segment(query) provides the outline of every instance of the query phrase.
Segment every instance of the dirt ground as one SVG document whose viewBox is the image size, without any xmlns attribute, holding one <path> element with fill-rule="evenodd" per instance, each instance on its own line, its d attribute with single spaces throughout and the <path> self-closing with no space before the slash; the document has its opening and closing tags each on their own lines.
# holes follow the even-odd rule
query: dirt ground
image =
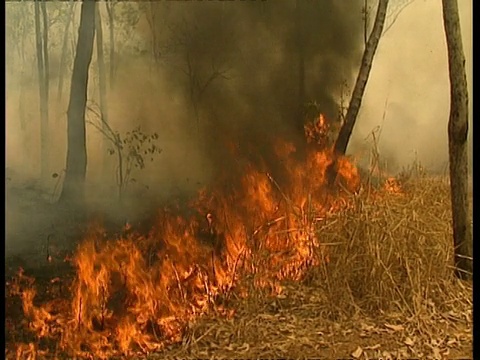
<svg viewBox="0 0 480 360">
<path fill-rule="evenodd" d="M 175 345 L 163 353 L 150 358 L 196 357 L 201 358 L 312 358 L 401 359 L 419 358 L 428 359 L 473 359 L 471 314 L 438 314 L 436 326 L 436 331 L 426 332 L 419 330 L 424 326 L 419 326 L 423 319 L 406 318 L 401 314 L 378 314 L 374 317 L 359 314 L 349 319 L 328 320 L 328 316 L 322 312 L 322 305 L 316 302 L 321 299 L 315 295 L 315 288 L 306 288 L 292 287 L 291 294 L 281 299 L 272 299 L 256 312 L 239 307 L 238 314 L 227 320 L 220 320 L 218 317 L 202 320 L 193 328 L 180 345 Z"/>
<path fill-rule="evenodd" d="M 278 358 L 365 359 L 473 359 L 472 311 L 439 313 L 432 317 L 422 318 L 407 317 L 401 313 L 379 313 L 373 316 L 359 313 L 351 318 L 329 319 L 329 309 L 325 308 L 325 302 L 315 286 L 304 286 L 297 284 L 287 285 L 283 294 L 275 297 L 267 296 L 253 300 L 234 300 L 224 312 L 216 312 L 198 319 L 189 325 L 180 341 L 170 345 L 161 351 L 149 355 L 132 353 L 128 357 L 133 359 L 224 358 Z M 7 338 L 6 358 L 15 358 L 15 344 L 28 342 L 31 338 L 22 332 L 23 320 L 19 322 L 13 319 L 23 319 L 21 303 L 19 299 L 7 302 Z M 62 282 L 67 283 L 74 275 L 66 269 L 41 267 L 35 271 L 38 289 L 45 286 L 45 293 L 63 293 Z M 62 281 L 51 285 L 60 274 Z"/>
</svg>

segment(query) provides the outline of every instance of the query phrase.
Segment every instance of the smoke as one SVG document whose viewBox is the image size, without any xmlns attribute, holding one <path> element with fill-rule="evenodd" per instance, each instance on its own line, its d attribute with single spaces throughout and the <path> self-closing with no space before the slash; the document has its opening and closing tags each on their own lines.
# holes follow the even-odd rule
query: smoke
<svg viewBox="0 0 480 360">
<path fill-rule="evenodd" d="M 350 153 L 360 156 L 368 157 L 368 152 L 373 145 L 369 133 L 377 127 L 381 127 L 379 146 L 380 156 L 385 160 L 390 171 L 395 172 L 417 160 L 430 171 L 441 173 L 448 172 L 448 139 L 447 128 L 450 106 L 450 96 L 447 55 L 441 2 L 433 0 L 416 1 L 407 6 L 381 40 L 376 54 L 360 112 L 349 149 Z M 466 64 L 467 82 L 469 87 L 470 125 L 471 130 L 473 109 L 472 86 L 472 1 L 459 1 L 460 19 Z M 470 149 L 472 131 L 470 133 Z"/>
<path fill-rule="evenodd" d="M 251 161 L 264 165 L 275 173 L 277 160 L 273 152 L 273 142 L 278 138 L 293 142 L 300 151 L 304 142 L 301 104 L 314 100 L 330 122 L 337 120 L 344 83 L 352 90 L 364 47 L 362 11 L 364 0 L 346 1 L 331 0 L 313 1 L 277 0 L 273 1 L 119 2 L 115 5 L 115 85 L 108 88 L 109 122 L 113 129 L 123 134 L 138 126 L 146 133 L 159 133 L 158 144 L 164 151 L 151 162 L 146 160 L 145 168 L 131 174 L 136 181 L 128 186 L 130 197 L 127 210 L 134 213 L 172 197 L 188 196 L 226 172 L 235 178 L 243 161 Z M 367 159 L 372 140 L 364 140 L 374 128 L 381 127 L 379 147 L 381 157 L 387 160 L 393 173 L 416 158 L 432 169 L 440 171 L 447 162 L 447 126 L 449 107 L 449 91 L 447 57 L 440 2 L 433 0 L 416 0 L 406 7 L 388 32 L 382 37 L 375 58 L 358 119 L 348 151 L 360 159 Z M 32 22 L 33 3 L 7 3 L 6 53 L 7 67 L 6 100 L 7 165 L 13 184 L 23 189 L 30 180 L 39 177 L 40 120 L 35 60 L 35 37 Z M 69 38 L 64 91 L 61 100 L 57 90 L 64 22 L 59 14 L 67 9 L 68 2 L 47 2 L 47 9 L 52 17 L 59 16 L 50 29 L 50 171 L 61 176 L 42 184 L 47 199 L 53 199 L 65 167 L 66 141 L 66 114 L 75 39 Z M 89 192 L 92 204 L 117 198 L 116 156 L 104 157 L 108 146 L 94 127 L 87 125 Z M 472 2 L 462 0 L 459 4 L 470 90 L 472 85 Z M 98 103 L 98 69 L 95 53 L 90 69 L 89 100 Z M 105 7 L 101 7 L 104 32 L 106 62 L 109 67 L 109 24 Z M 77 4 L 70 32 L 77 36 L 80 8 Z M 370 19 L 374 18 L 375 2 L 369 2 L 372 9 Z M 98 120 L 89 112 L 90 121 Z"/>
<path fill-rule="evenodd" d="M 334 121 L 338 114 L 338 95 L 342 82 L 352 80 L 362 52 L 362 38 L 361 1 L 345 3 L 336 1 L 283 1 L 271 2 L 192 2 L 156 3 L 148 8 L 156 19 L 166 19 L 154 29 L 146 25 L 142 34 L 148 44 L 154 37 L 161 50 L 158 63 L 167 73 L 166 85 L 184 104 L 186 117 L 182 125 L 187 131 L 192 141 L 199 141 L 199 147 L 205 156 L 206 166 L 212 169 L 222 169 L 232 163 L 223 150 L 230 144 L 237 148 L 237 155 L 244 155 L 253 161 L 257 157 L 268 163 L 273 162 L 271 138 L 284 137 L 299 144 L 303 141 L 303 120 L 299 114 L 299 106 L 308 101 L 316 101 L 326 116 Z M 300 63 L 304 62 L 304 76 L 300 75 Z M 301 93 L 301 81 L 303 77 L 305 94 Z"/>
</svg>

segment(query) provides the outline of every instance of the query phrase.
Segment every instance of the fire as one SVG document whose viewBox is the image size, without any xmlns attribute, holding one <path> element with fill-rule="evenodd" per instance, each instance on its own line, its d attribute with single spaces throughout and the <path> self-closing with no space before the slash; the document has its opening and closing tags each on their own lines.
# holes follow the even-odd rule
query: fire
<svg viewBox="0 0 480 360">
<path fill-rule="evenodd" d="M 393 177 L 389 177 L 385 182 L 384 187 L 387 192 L 394 194 L 401 194 L 402 192 L 402 188 L 401 184 L 397 179 Z"/>
<path fill-rule="evenodd" d="M 138 234 L 130 226 L 118 239 L 105 239 L 104 232 L 98 225 L 93 226 L 79 247 L 72 261 L 76 269 L 76 275 L 70 286 L 69 295 L 38 305 L 33 304 L 36 295 L 32 280 L 20 274 L 16 293 L 21 295 L 24 313 L 29 321 L 29 329 L 37 339 L 45 338 L 57 344 L 58 351 L 71 356 L 106 358 L 121 354 L 125 356 L 156 351 L 173 342 L 180 341 L 189 322 L 226 302 L 232 291 L 247 297 L 249 289 L 244 283 L 247 278 L 253 279 L 255 286 L 279 293 L 283 279 L 302 280 L 310 267 L 319 265 L 328 258 L 318 256 L 321 245 L 321 235 L 316 230 L 316 223 L 321 220 L 331 211 L 337 211 L 347 204 L 344 194 L 358 190 L 359 178 L 356 167 L 345 158 L 338 159 L 338 180 L 340 192 L 326 187 L 326 168 L 334 159 L 331 149 L 323 141 L 329 126 L 322 115 L 312 124 L 306 125 L 305 131 L 309 144 L 304 163 L 293 157 L 297 149 L 291 143 L 279 141 L 273 145 L 280 162 L 284 164 L 286 181 L 275 179 L 266 167 L 245 164 L 238 187 L 226 188 L 220 184 L 214 191 L 202 190 L 191 206 L 192 214 L 183 217 L 170 208 L 159 211 L 157 223 L 148 234 Z M 17 345 L 17 354 L 20 359 L 44 352 L 31 343 Z"/>
</svg>

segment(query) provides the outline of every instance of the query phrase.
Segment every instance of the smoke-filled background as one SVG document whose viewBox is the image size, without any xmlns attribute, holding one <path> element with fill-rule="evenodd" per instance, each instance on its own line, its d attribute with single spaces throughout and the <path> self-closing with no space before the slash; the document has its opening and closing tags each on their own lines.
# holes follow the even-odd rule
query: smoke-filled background
<svg viewBox="0 0 480 360">
<path fill-rule="evenodd" d="M 441 2 L 433 0 L 416 0 L 405 7 L 394 24 L 385 34 L 379 44 L 350 148 L 349 153 L 365 153 L 371 143 L 371 138 L 364 140 L 377 125 L 382 127 L 379 144 L 381 155 L 386 158 L 395 170 L 418 160 L 431 171 L 448 173 L 448 146 L 447 127 L 450 105 L 450 96 L 447 53 Z M 473 108 L 472 77 L 473 44 L 472 39 L 472 1 L 460 0 L 458 2 L 466 65 L 466 72 L 469 91 L 469 118 L 470 128 L 469 137 L 471 150 Z M 470 168 L 472 163 L 470 156 Z"/>
<path fill-rule="evenodd" d="M 283 0 L 279 1 L 113 2 L 113 17 L 100 2 L 106 68 L 108 117 L 111 128 L 123 135 L 139 126 L 145 135 L 158 134 L 157 144 L 163 152 L 145 158 L 145 169 L 133 169 L 128 191 L 136 201 L 131 207 L 148 202 L 156 202 L 174 195 L 192 193 L 227 171 L 235 175 L 237 163 L 247 160 L 275 168 L 274 141 L 279 138 L 293 143 L 300 149 L 304 143 L 302 104 L 313 102 L 331 122 L 338 121 L 342 106 L 346 106 L 357 75 L 364 46 L 363 0 L 336 0 L 304 1 Z M 380 41 L 361 109 L 348 152 L 362 163 L 367 163 L 372 144 L 369 134 L 379 126 L 379 154 L 387 163 L 392 173 L 417 160 L 433 171 L 443 171 L 447 163 L 447 125 L 449 110 L 449 88 L 446 46 L 440 0 L 415 0 L 398 12 L 407 1 L 391 0 L 386 32 Z M 66 156 L 66 123 L 71 74 L 80 17 L 80 2 L 74 5 L 72 22 L 67 29 L 70 2 L 47 2 L 49 32 L 49 172 L 55 175 L 40 182 L 40 119 L 33 2 L 6 3 L 6 94 L 7 174 L 13 188 L 40 187 L 50 201 L 59 193 Z M 98 116 L 89 109 L 87 116 L 88 167 L 87 176 L 90 198 L 99 200 L 116 196 L 116 156 L 108 154 L 109 145 L 92 123 L 99 125 Z M 468 81 L 471 90 L 472 78 L 472 3 L 459 0 Z M 99 108 L 99 72 L 95 46 L 89 81 L 89 108 Z M 368 1 L 368 31 L 372 28 L 376 7 L 376 1 Z M 62 53 L 66 54 L 62 67 Z"/>
<path fill-rule="evenodd" d="M 137 175 L 152 186 L 169 190 L 172 186 L 181 186 L 188 180 L 204 182 L 224 166 L 232 163 L 226 155 L 227 146 L 250 158 L 267 158 L 272 155 L 270 139 L 284 136 L 290 141 L 303 142 L 303 120 L 299 113 L 301 103 L 315 100 L 324 114 L 333 121 L 338 117 L 338 101 L 342 83 L 353 81 L 362 53 L 362 2 L 323 1 L 319 2 L 284 1 L 276 2 L 260 1 L 256 2 L 173 2 L 119 3 L 115 5 L 115 62 L 114 85 L 108 89 L 109 122 L 116 131 L 127 132 L 138 125 L 147 133 L 157 132 L 162 153 L 157 160 Z M 29 28 L 27 34 L 14 34 L 28 43 L 20 45 L 11 43 L 8 83 L 8 165 L 33 177 L 38 171 L 38 109 L 35 72 L 34 32 Z M 69 74 L 65 75 L 64 96 L 56 95 L 63 18 L 59 17 L 57 30 L 53 24 L 50 33 L 50 95 L 51 171 L 60 174 L 65 163 L 66 114 Z M 93 126 L 88 126 L 88 174 L 91 181 L 110 174 L 101 174 L 101 137 Z M 89 100 L 98 103 L 98 69 L 95 57 L 90 69 Z M 8 5 L 7 11 L 14 11 L 17 20 L 33 6 L 23 3 Z M 64 11 L 68 4 L 48 4 L 51 13 Z M 18 69 L 18 55 L 13 47 L 19 52 L 29 52 L 22 67 Z M 72 25 L 72 33 L 78 25 L 78 13 Z M 108 17 L 103 10 L 104 29 L 108 24 Z M 19 32 L 12 24 L 12 33 Z M 25 120 L 18 122 L 19 114 Z M 299 75 L 301 65 L 304 75 Z"/>
</svg>

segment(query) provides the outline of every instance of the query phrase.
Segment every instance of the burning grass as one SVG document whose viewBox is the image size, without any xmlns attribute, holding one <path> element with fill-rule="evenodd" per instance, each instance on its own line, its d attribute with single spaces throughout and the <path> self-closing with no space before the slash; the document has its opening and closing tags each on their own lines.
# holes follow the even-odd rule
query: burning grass
<svg viewBox="0 0 480 360">
<path fill-rule="evenodd" d="M 275 339 L 268 335 L 269 347 L 256 343 L 234 327 L 245 322 L 276 326 L 286 331 L 279 339 L 297 341 L 300 333 L 308 351 L 321 351 L 315 338 L 323 321 L 338 322 L 357 317 L 384 314 L 402 314 L 405 328 L 416 330 L 421 337 L 433 329 L 432 323 L 441 315 L 465 310 L 470 325 L 471 288 L 453 278 L 449 199 L 448 185 L 442 179 L 420 178 L 402 184 L 391 179 L 380 189 L 361 188 L 356 168 L 346 159 L 339 159 L 339 173 L 335 189 L 326 185 L 325 172 L 333 158 L 328 149 L 310 148 L 305 162 L 300 164 L 291 158 L 292 145 L 278 143 L 275 148 L 284 165 L 288 180 L 279 184 L 265 168 L 245 166 L 238 186 L 228 190 L 204 192 L 190 205 L 190 216 L 182 216 L 174 209 L 159 210 L 158 220 L 149 233 L 141 235 L 128 227 L 117 239 L 106 239 L 101 226 L 94 226 L 79 247 L 73 260 L 76 272 L 72 280 L 56 279 L 37 292 L 33 279 L 20 273 L 9 286 L 9 303 L 18 296 L 21 300 L 23 315 L 7 311 L 8 357 L 27 358 L 36 355 L 107 358 L 158 353 L 171 357 L 170 349 L 185 356 L 190 346 L 201 342 L 194 332 L 207 322 L 210 330 L 229 322 L 231 344 L 243 338 L 245 346 L 238 348 L 218 343 L 218 352 L 225 345 L 230 352 L 238 351 L 247 356 L 304 356 L 296 347 L 278 343 L 282 351 L 275 351 Z M 204 331 L 200 337 L 217 344 L 221 329 Z M 283 323 L 301 324 L 294 330 Z M 15 324 L 15 316 L 24 318 Z"/>
<path fill-rule="evenodd" d="M 236 300 L 233 306 L 236 310 L 235 320 L 223 320 L 216 317 L 203 318 L 190 327 L 182 343 L 161 353 L 165 357 L 266 357 L 351 357 L 356 350 L 359 357 L 363 352 L 371 357 L 416 358 L 455 356 L 470 358 L 472 354 L 472 284 L 454 279 L 452 268 L 453 258 L 449 186 L 445 178 L 421 177 L 403 184 L 403 192 L 392 191 L 389 187 L 370 195 L 366 191 L 352 197 L 353 206 L 340 213 L 333 213 L 316 227 L 316 231 L 320 234 L 330 260 L 317 267 L 312 267 L 303 282 L 285 284 L 282 293 L 275 296 L 257 289 L 246 298 Z"/>
</svg>

